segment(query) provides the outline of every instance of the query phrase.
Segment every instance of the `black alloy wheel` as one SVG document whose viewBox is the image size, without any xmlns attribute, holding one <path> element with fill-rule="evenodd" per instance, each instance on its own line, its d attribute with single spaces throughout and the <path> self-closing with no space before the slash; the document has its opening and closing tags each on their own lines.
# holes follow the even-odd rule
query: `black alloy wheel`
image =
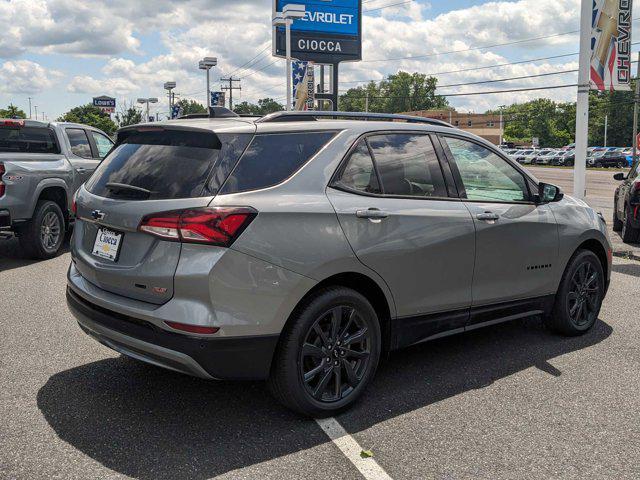
<svg viewBox="0 0 640 480">
<path fill-rule="evenodd" d="M 567 299 L 568 316 L 571 321 L 576 327 L 581 328 L 594 322 L 599 311 L 600 303 L 601 281 L 600 274 L 590 261 L 583 261 L 574 272 L 571 280 L 571 284 Z"/>
<path fill-rule="evenodd" d="M 318 401 L 325 402 L 334 402 L 345 398 L 360 384 L 367 369 L 371 351 L 371 334 L 367 326 L 355 308 L 346 305 L 335 307 L 321 315 L 308 330 L 301 350 L 299 363 L 301 376 L 308 394 Z"/>
<path fill-rule="evenodd" d="M 366 297 L 351 288 L 340 286 L 331 286 L 311 294 L 301 302 L 288 321 L 279 341 L 273 361 L 268 384 L 273 395 L 285 406 L 302 414 L 316 418 L 334 415 L 352 405 L 363 392 L 375 374 L 382 348 L 382 337 L 378 314 Z"/>
</svg>

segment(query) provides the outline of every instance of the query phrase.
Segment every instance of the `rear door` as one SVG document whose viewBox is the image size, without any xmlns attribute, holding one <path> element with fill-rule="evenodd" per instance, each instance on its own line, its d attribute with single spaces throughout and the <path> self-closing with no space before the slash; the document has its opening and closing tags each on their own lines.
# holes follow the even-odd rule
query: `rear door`
<svg viewBox="0 0 640 480">
<path fill-rule="evenodd" d="M 141 131 L 134 129 L 120 133 L 117 145 L 101 164 L 94 175 L 79 192 L 77 199 L 78 215 L 72 245 L 72 254 L 78 271 L 90 282 L 107 291 L 135 299 L 157 304 L 166 303 L 173 295 L 173 279 L 181 251 L 181 243 L 163 240 L 137 230 L 144 216 L 175 210 L 208 206 L 219 184 L 214 172 L 220 170 L 228 174 L 251 138 L 251 134 L 216 134 L 211 131 L 147 129 Z"/>
<path fill-rule="evenodd" d="M 64 131 L 68 139 L 70 152 L 69 161 L 73 167 L 76 173 L 75 190 L 83 183 L 88 180 L 100 162 L 99 159 L 95 158 L 91 143 L 89 139 L 88 133 L 85 129 L 78 127 L 69 127 L 64 129 Z"/>
<path fill-rule="evenodd" d="M 555 219 L 548 205 L 534 203 L 531 193 L 530 182 L 516 167 L 482 144 L 467 139 L 446 135 L 447 152 L 464 204 L 472 215 L 476 230 L 476 254 L 473 285 L 473 306 L 497 304 L 522 299 L 532 298 L 553 293 L 554 287 L 552 282 L 561 266 L 557 264 L 558 248 L 558 232 Z"/>
<path fill-rule="evenodd" d="M 394 132 L 369 136 L 359 140 L 347 157 L 327 193 L 338 215 L 340 223 L 357 257 L 386 281 L 394 296 L 398 316 L 404 318 L 399 325 L 410 325 L 411 329 L 403 329 L 411 337 L 399 342 L 407 344 L 442 331 L 461 327 L 465 324 L 471 300 L 471 289 L 474 255 L 474 226 L 469 212 L 459 200 L 449 197 L 445 176 L 451 172 L 443 172 L 431 137 L 421 132 Z"/>
</svg>

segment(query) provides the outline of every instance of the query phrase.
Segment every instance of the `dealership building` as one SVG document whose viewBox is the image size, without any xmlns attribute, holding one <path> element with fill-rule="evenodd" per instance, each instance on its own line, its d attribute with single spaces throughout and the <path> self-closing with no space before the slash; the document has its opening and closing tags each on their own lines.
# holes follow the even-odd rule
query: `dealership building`
<svg viewBox="0 0 640 480">
<path fill-rule="evenodd" d="M 454 109 L 443 109 L 439 110 L 426 110 L 407 112 L 402 113 L 407 115 L 438 119 L 448 122 L 461 129 L 479 136 L 497 145 L 500 143 L 501 135 L 500 115 L 492 114 L 484 114 L 466 113 L 458 112 Z"/>
</svg>

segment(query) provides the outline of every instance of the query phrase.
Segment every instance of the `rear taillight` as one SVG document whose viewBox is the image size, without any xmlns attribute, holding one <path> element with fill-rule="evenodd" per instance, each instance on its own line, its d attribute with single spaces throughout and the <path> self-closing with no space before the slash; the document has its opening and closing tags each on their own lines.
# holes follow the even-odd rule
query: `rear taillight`
<svg viewBox="0 0 640 480">
<path fill-rule="evenodd" d="M 77 216 L 77 203 L 76 199 L 77 195 L 77 191 L 76 194 L 74 194 L 72 198 L 72 202 L 71 209 L 74 216 Z"/>
<path fill-rule="evenodd" d="M 3 163 L 0 163 L 0 197 L 2 197 L 5 193 L 6 186 L 5 185 L 3 181 L 3 176 L 6 172 L 5 167 Z"/>
<path fill-rule="evenodd" d="M 257 211 L 248 207 L 206 207 L 202 208 L 164 212 L 148 215 L 143 218 L 138 229 L 143 232 L 171 241 L 179 241 L 187 243 L 198 243 L 228 247 L 232 244 L 257 215 Z"/>
<path fill-rule="evenodd" d="M 1 120 L 0 121 L 0 126 L 13 127 L 23 127 L 25 126 L 25 122 L 24 120 L 14 119 L 3 119 Z"/>
</svg>

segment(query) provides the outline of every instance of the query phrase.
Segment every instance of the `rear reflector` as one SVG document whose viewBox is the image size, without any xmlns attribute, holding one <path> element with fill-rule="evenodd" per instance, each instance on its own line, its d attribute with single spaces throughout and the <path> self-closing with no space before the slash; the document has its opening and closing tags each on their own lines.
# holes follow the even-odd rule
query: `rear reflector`
<svg viewBox="0 0 640 480">
<path fill-rule="evenodd" d="M 233 243 L 257 215 L 257 211 L 249 207 L 206 207 L 204 208 L 190 209 L 157 213 L 145 216 L 140 223 L 139 230 L 169 241 L 179 241 L 187 243 L 198 243 L 228 247 Z"/>
<path fill-rule="evenodd" d="M 2 197 L 5 193 L 6 186 L 2 180 L 3 176 L 6 172 L 5 167 L 3 163 L 0 163 L 0 197 Z"/>
<path fill-rule="evenodd" d="M 190 333 L 201 334 L 213 334 L 219 331 L 219 327 L 212 327 L 193 325 L 185 324 L 177 322 L 169 321 L 164 321 L 167 325 L 174 329 L 179 330 Z"/>
</svg>

